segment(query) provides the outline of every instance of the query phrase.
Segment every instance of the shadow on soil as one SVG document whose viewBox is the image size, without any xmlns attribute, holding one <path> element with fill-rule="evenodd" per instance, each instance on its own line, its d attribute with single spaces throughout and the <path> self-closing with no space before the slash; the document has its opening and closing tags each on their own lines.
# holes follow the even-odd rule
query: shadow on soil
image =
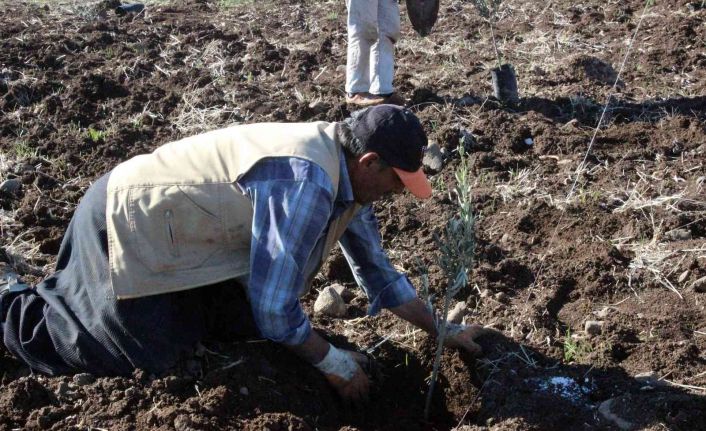
<svg viewBox="0 0 706 431">
<path fill-rule="evenodd" d="M 480 340 L 487 355 L 476 362 L 476 379 L 480 384 L 476 402 L 471 404 L 460 423 L 487 425 L 507 421 L 546 430 L 589 429 L 643 429 L 657 425 L 673 430 L 695 430 L 706 429 L 706 397 L 673 385 L 655 376 L 629 376 L 623 369 L 614 366 L 602 367 L 572 363 L 567 365 L 501 335 L 491 335 Z M 580 360 L 580 351 L 576 355 L 576 360 Z"/>
</svg>

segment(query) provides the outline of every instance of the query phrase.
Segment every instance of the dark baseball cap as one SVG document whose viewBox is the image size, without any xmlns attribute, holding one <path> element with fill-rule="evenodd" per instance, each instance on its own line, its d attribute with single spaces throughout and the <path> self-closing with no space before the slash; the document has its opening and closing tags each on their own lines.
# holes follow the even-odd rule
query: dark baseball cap
<svg viewBox="0 0 706 431">
<path fill-rule="evenodd" d="M 368 151 L 376 152 L 384 161 L 392 167 L 405 186 L 411 193 L 420 198 L 429 198 L 432 193 L 431 186 L 422 169 L 422 162 L 427 143 L 427 136 L 418 118 L 408 109 L 395 105 L 383 104 L 357 111 L 352 114 L 350 125 L 352 134 L 365 145 Z"/>
</svg>

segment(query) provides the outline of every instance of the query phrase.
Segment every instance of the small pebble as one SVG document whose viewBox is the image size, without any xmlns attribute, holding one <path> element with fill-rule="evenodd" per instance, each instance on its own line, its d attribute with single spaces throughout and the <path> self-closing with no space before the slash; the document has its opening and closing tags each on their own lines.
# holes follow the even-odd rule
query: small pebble
<svg viewBox="0 0 706 431">
<path fill-rule="evenodd" d="M 7 194 L 13 194 L 17 193 L 20 189 L 22 185 L 21 180 L 15 178 L 11 179 L 4 180 L 0 185 L 0 192 L 3 192 Z"/>
<path fill-rule="evenodd" d="M 678 278 L 678 282 L 681 283 L 682 283 L 687 279 L 689 274 L 689 270 L 684 270 L 686 271 L 682 272 Z"/>
<path fill-rule="evenodd" d="M 464 317 L 466 313 L 467 307 L 465 302 L 461 301 L 455 305 L 453 309 L 449 312 L 447 317 L 447 321 L 458 324 L 462 322 Z"/>
<path fill-rule="evenodd" d="M 599 335 L 602 333 L 603 321 L 586 320 L 584 329 L 586 333 L 590 335 Z"/>
<path fill-rule="evenodd" d="M 74 375 L 73 380 L 74 383 L 79 386 L 85 386 L 91 384 L 95 382 L 95 378 L 93 375 L 86 373 L 82 373 Z"/>
</svg>

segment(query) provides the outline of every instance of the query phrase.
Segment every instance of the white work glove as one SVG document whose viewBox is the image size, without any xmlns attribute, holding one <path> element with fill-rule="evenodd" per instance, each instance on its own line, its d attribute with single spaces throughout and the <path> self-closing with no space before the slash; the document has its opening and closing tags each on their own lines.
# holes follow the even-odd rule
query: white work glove
<svg viewBox="0 0 706 431">
<path fill-rule="evenodd" d="M 363 401 L 367 398 L 369 390 L 369 381 L 367 376 L 359 364 L 366 364 L 368 359 L 365 355 L 355 352 L 338 349 L 331 344 L 329 350 L 323 360 L 313 366 L 323 373 L 327 380 L 336 390 L 345 401 L 351 401 L 356 402 Z"/>
</svg>

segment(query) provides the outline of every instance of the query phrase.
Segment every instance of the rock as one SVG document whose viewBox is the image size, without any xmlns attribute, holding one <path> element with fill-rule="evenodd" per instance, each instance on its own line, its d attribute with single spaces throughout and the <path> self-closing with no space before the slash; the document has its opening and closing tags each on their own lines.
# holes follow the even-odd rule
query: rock
<svg viewBox="0 0 706 431">
<path fill-rule="evenodd" d="M 443 157 L 439 145 L 435 142 L 430 142 L 426 149 L 424 153 L 423 164 L 427 168 L 434 173 L 441 171 L 443 164 Z"/>
<path fill-rule="evenodd" d="M 93 375 L 86 373 L 80 373 L 73 376 L 73 382 L 78 386 L 85 386 L 91 384 L 95 382 L 95 378 Z"/>
<path fill-rule="evenodd" d="M 706 292 L 706 276 L 705 276 L 698 279 L 691 284 L 692 288 L 693 287 L 694 291 L 703 293 Z"/>
<path fill-rule="evenodd" d="M 38 429 L 49 429 L 58 419 L 58 414 L 52 411 L 51 407 L 41 407 L 37 413 L 37 417 L 36 421 Z"/>
<path fill-rule="evenodd" d="M 61 398 L 68 395 L 70 391 L 70 389 L 69 384 L 65 382 L 61 382 L 58 386 L 57 391 L 56 393 L 59 398 Z"/>
<path fill-rule="evenodd" d="M 483 289 L 480 293 L 480 297 L 482 298 L 486 298 L 491 296 L 491 293 L 489 289 Z"/>
<path fill-rule="evenodd" d="M 239 393 L 244 396 L 248 396 L 249 395 L 249 391 L 247 387 L 244 386 L 239 389 Z"/>
<path fill-rule="evenodd" d="M 508 233 L 504 233 L 502 237 L 501 238 L 500 242 L 505 245 L 509 243 L 511 238 L 511 237 Z"/>
<path fill-rule="evenodd" d="M 4 181 L 0 184 L 0 192 L 6 193 L 11 195 L 17 193 L 21 189 L 22 185 L 21 179 L 13 178 L 12 179 L 8 179 Z"/>
<path fill-rule="evenodd" d="M 190 417 L 186 414 L 178 414 L 174 420 L 173 424 L 175 431 L 182 431 L 193 430 L 193 422 Z"/>
<path fill-rule="evenodd" d="M 473 149 L 477 147 L 477 141 L 473 133 L 469 130 L 464 128 L 460 128 L 460 139 L 463 144 L 463 148 L 467 151 L 473 151 Z"/>
<path fill-rule="evenodd" d="M 604 322 L 602 321 L 588 320 L 585 322 L 585 326 L 584 329 L 587 334 L 592 335 L 599 335 L 602 333 L 602 329 Z"/>
<path fill-rule="evenodd" d="M 689 270 L 684 270 L 686 271 L 682 272 L 678 278 L 678 282 L 681 283 L 682 283 L 687 279 L 689 274 Z"/>
<path fill-rule="evenodd" d="M 478 99 L 474 97 L 467 95 L 461 98 L 456 102 L 458 106 L 470 106 L 478 103 Z"/>
<path fill-rule="evenodd" d="M 309 108 L 316 112 L 320 112 L 318 113 L 324 112 L 328 109 L 328 105 L 326 103 L 319 99 L 318 99 L 309 103 Z"/>
<path fill-rule="evenodd" d="M 622 430 L 630 430 L 634 429 L 634 424 L 626 420 L 619 417 L 611 412 L 611 407 L 614 399 L 608 399 L 600 404 L 598 408 L 599 413 L 607 420 L 611 422 L 617 426 Z"/>
<path fill-rule="evenodd" d="M 594 313 L 597 317 L 602 319 L 607 317 L 610 312 L 614 310 L 612 309 L 614 308 L 607 306 L 599 310 L 594 312 Z"/>
<path fill-rule="evenodd" d="M 643 384 L 656 387 L 656 386 L 667 387 L 671 386 L 671 383 L 665 380 L 660 379 L 658 375 L 655 371 L 649 371 L 647 372 L 639 373 L 633 376 L 635 380 Z"/>
<path fill-rule="evenodd" d="M 528 146 L 532 146 L 534 143 L 534 142 L 533 138 L 528 138 L 524 139 L 524 144 Z"/>
<path fill-rule="evenodd" d="M 494 297 L 498 302 L 503 302 L 507 299 L 507 295 L 503 292 L 499 292 L 495 294 Z"/>
<path fill-rule="evenodd" d="M 330 287 L 334 289 L 341 297 L 346 303 L 350 302 L 355 296 L 354 292 L 349 289 L 346 287 L 340 284 L 336 283 L 329 286 Z"/>
<path fill-rule="evenodd" d="M 455 305 L 453 309 L 448 313 L 447 320 L 449 322 L 458 324 L 462 323 L 462 322 L 467 310 L 467 306 L 465 302 L 461 301 Z"/>
<path fill-rule="evenodd" d="M 346 306 L 342 297 L 330 286 L 328 286 L 321 291 L 314 305 L 314 312 L 317 314 L 321 314 L 336 317 L 343 317 L 346 313 Z"/>
<path fill-rule="evenodd" d="M 672 241 L 687 241 L 692 239 L 692 233 L 687 229 L 675 229 L 665 233 L 667 238 Z"/>
<path fill-rule="evenodd" d="M 658 379 L 656 372 L 652 371 L 646 371 L 648 372 L 639 373 L 633 376 L 634 379 L 641 383 L 646 384 L 651 384 L 657 381 Z"/>
</svg>

